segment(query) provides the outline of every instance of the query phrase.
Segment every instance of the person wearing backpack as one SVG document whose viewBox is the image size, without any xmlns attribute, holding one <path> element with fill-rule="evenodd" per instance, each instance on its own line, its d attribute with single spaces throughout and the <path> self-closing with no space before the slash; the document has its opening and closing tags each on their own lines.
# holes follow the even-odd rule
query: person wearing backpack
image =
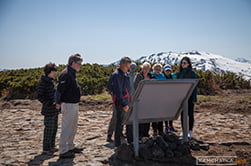
<svg viewBox="0 0 251 166">
<path fill-rule="evenodd" d="M 180 65 L 178 73 L 176 73 L 177 79 L 197 79 L 197 76 L 195 72 L 193 71 L 191 61 L 189 57 L 183 57 L 181 61 L 180 60 Z M 188 137 L 191 138 L 193 137 L 193 132 L 192 134 L 194 123 L 194 103 L 198 102 L 197 101 L 197 87 L 196 87 L 193 92 L 191 96 L 189 97 L 188 104 L 188 112 L 189 126 L 189 130 Z M 183 127 L 183 113 L 181 113 L 181 117 L 182 129 Z M 180 136 L 183 136 L 183 133 L 181 133 Z"/>
<path fill-rule="evenodd" d="M 163 72 L 167 80 L 168 79 L 174 79 L 174 73 L 172 73 L 172 68 L 171 66 L 167 64 L 167 65 L 164 66 L 163 71 L 165 72 Z M 169 121 L 165 121 L 165 125 L 166 127 L 165 131 L 166 133 L 173 132 L 177 132 L 177 128 L 176 130 L 173 126 L 173 121 L 171 120 Z"/>
</svg>

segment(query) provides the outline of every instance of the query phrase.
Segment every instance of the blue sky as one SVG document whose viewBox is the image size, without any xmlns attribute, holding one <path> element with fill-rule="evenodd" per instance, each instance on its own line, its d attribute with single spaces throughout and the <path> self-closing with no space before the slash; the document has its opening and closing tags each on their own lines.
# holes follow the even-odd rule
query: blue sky
<svg viewBox="0 0 251 166">
<path fill-rule="evenodd" d="M 251 1 L 247 0 L 67 0 L 0 0 L 0 68 L 4 69 L 39 67 L 49 62 L 54 62 L 57 64 L 66 64 L 68 56 L 74 53 L 80 53 L 84 59 L 84 63 L 90 63 L 109 64 L 119 59 L 123 56 L 128 56 L 135 60 L 144 55 L 149 55 L 153 53 L 173 51 L 185 51 L 196 50 L 210 52 L 234 59 L 240 56 L 251 60 Z"/>
</svg>

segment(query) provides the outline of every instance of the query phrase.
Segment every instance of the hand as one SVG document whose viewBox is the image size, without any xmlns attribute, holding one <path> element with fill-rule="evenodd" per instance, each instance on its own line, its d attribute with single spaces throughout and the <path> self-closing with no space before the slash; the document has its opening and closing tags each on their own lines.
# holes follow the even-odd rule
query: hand
<svg viewBox="0 0 251 166">
<path fill-rule="evenodd" d="M 129 109 L 129 106 L 127 105 L 123 107 L 123 109 L 126 113 Z"/>
<path fill-rule="evenodd" d="M 58 111 L 61 107 L 61 104 L 56 104 L 56 108 Z"/>
</svg>

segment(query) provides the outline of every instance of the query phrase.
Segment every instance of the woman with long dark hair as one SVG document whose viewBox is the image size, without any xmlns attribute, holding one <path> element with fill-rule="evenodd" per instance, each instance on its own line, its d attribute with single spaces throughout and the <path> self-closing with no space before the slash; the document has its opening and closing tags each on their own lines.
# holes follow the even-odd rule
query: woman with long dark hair
<svg viewBox="0 0 251 166">
<path fill-rule="evenodd" d="M 176 75 L 178 80 L 179 79 L 197 79 L 197 76 L 195 72 L 193 71 L 191 61 L 189 57 L 183 57 L 180 63 L 180 65 L 178 73 Z M 196 87 L 193 92 L 188 101 L 188 112 L 189 126 L 189 130 L 188 137 L 192 138 L 193 134 L 192 134 L 194 123 L 194 103 L 197 102 L 197 87 Z M 183 127 L 183 115 L 181 112 L 181 117 L 182 129 Z M 183 136 L 183 134 L 182 132 L 180 136 Z"/>
</svg>

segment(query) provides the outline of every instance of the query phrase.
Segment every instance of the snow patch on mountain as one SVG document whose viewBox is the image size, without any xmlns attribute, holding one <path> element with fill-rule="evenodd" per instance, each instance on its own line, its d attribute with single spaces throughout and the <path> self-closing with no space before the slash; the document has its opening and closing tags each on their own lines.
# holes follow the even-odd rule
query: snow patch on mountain
<svg viewBox="0 0 251 166">
<path fill-rule="evenodd" d="M 196 51 L 191 51 L 187 52 L 163 52 L 154 54 L 147 56 L 143 56 L 136 60 L 137 61 L 142 63 L 143 62 L 147 61 L 151 63 L 155 63 L 158 62 L 164 64 L 171 64 L 169 65 L 179 64 L 182 58 L 185 56 L 189 57 L 191 59 L 193 67 L 199 70 L 205 71 L 226 72 L 232 72 L 242 76 L 247 80 L 251 80 L 251 63 L 243 63 L 243 61 L 239 62 L 222 56 L 206 52 Z"/>
</svg>

